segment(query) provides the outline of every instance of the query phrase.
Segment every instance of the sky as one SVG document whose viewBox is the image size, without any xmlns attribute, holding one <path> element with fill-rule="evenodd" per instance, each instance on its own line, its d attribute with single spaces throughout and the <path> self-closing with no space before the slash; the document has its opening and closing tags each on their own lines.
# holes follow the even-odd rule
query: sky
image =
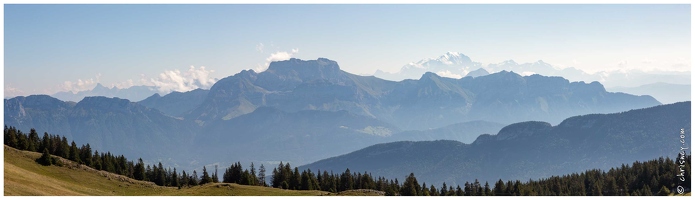
<svg viewBox="0 0 695 200">
<path fill-rule="evenodd" d="M 153 85 L 169 91 L 209 87 L 218 79 L 233 75 L 244 69 L 264 70 L 270 62 L 292 57 L 307 60 L 322 57 L 337 61 L 341 69 L 354 74 L 371 75 L 378 69 L 393 73 L 408 63 L 439 56 L 450 51 L 461 52 L 483 65 L 511 60 L 521 63 L 543 61 L 558 67 L 574 67 L 591 73 L 604 70 L 637 69 L 647 71 L 691 71 L 691 5 L 528 5 L 4 5 L 4 96 L 41 94 L 92 89 L 97 82 L 108 87 L 124 88 L 134 85 Z"/>
</svg>

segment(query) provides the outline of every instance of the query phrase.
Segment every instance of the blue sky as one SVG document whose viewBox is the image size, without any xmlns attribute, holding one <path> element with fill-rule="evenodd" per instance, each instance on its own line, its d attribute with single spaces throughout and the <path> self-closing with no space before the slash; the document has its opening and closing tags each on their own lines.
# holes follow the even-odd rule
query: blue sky
<svg viewBox="0 0 695 200">
<path fill-rule="evenodd" d="M 621 68 L 674 71 L 690 71 L 691 38 L 690 5 L 4 5 L 4 82 L 5 94 L 52 94 L 59 91 L 91 89 L 97 81 L 107 86 L 123 86 L 171 82 L 177 77 L 205 80 L 230 76 L 244 69 L 262 69 L 271 60 L 290 56 L 302 59 L 328 58 L 337 61 L 343 70 L 357 74 L 372 74 L 375 70 L 396 71 L 407 63 L 441 55 L 449 51 L 463 52 L 473 60 L 484 64 L 497 63 L 511 59 L 521 63 L 541 60 L 560 67 L 575 67 L 589 72 Z"/>
</svg>

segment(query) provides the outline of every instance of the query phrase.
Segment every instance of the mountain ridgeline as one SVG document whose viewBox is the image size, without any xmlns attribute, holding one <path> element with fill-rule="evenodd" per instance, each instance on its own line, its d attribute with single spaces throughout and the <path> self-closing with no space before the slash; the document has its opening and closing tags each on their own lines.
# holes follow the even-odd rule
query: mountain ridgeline
<svg viewBox="0 0 695 200">
<path fill-rule="evenodd" d="M 487 75 L 470 76 L 459 79 L 446 78 L 427 72 L 419 80 L 389 81 L 370 76 L 360 76 L 341 71 L 336 61 L 320 58 L 316 60 L 293 59 L 271 63 L 267 70 L 259 73 L 247 70 L 220 80 L 209 89 L 162 95 L 156 94 L 138 103 L 116 98 L 87 97 L 77 103 L 63 101 L 43 95 L 5 99 L 5 124 L 25 131 L 35 127 L 36 131 L 63 135 L 76 142 L 93 144 L 92 148 L 102 151 L 120 152 L 129 157 L 142 157 L 149 161 L 161 161 L 166 165 L 195 166 L 229 160 L 238 160 L 243 162 L 274 163 L 281 160 L 299 165 L 357 150 L 374 144 L 406 140 L 456 140 L 469 143 L 480 134 L 495 134 L 506 124 L 528 121 L 545 121 L 555 124 L 568 117 L 593 113 L 609 113 L 660 105 L 653 97 L 607 92 L 600 83 L 569 82 L 561 77 L 548 77 L 539 75 L 523 76 L 513 72 L 504 71 Z"/>
<path fill-rule="evenodd" d="M 661 157 L 675 158 L 681 150 L 680 133 L 683 128 L 685 138 L 691 138 L 691 102 L 681 102 L 672 104 L 611 114 L 594 114 L 572 117 L 555 126 L 542 122 L 533 121 L 517 123 L 505 127 L 495 135 L 482 134 L 471 144 L 466 144 L 456 141 L 445 141 L 395 142 L 375 145 L 347 154 L 323 160 L 300 167 L 301 169 L 342 171 L 348 168 L 353 171 L 368 171 L 389 178 L 412 172 L 418 174 L 418 178 L 429 183 L 446 182 L 450 184 L 458 184 L 475 179 L 492 183 L 498 180 L 525 180 L 548 177 L 553 175 L 577 173 L 587 169 L 601 169 L 606 170 L 613 166 Z"/>
<path fill-rule="evenodd" d="M 295 59 L 271 63 L 267 71 L 259 73 L 249 70 L 223 79 L 213 85 L 205 101 L 184 118 L 206 122 L 219 119 L 227 120 L 249 113 L 259 107 L 268 106 L 291 112 L 302 110 L 347 111 L 357 114 L 372 117 L 394 125 L 404 130 L 424 130 L 469 121 L 482 120 L 506 124 L 534 120 L 558 123 L 565 118 L 582 114 L 619 112 L 631 109 L 659 105 L 660 103 L 650 96 L 637 96 L 620 93 L 608 93 L 600 83 L 571 82 L 560 77 L 548 77 L 537 75 L 523 77 L 518 74 L 506 71 L 479 77 L 466 77 L 459 79 L 444 78 L 430 72 L 424 73 L 419 80 L 406 80 L 399 82 L 388 81 L 371 76 L 358 76 L 340 70 L 336 62 L 322 58 L 306 61 Z"/>
</svg>

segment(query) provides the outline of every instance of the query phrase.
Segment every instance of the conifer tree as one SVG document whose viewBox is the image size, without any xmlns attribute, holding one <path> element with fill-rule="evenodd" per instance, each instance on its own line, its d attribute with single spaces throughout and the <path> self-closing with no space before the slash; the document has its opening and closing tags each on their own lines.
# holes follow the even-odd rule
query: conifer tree
<svg viewBox="0 0 695 200">
<path fill-rule="evenodd" d="M 39 137 L 35 129 L 32 128 L 28 137 L 28 141 L 27 150 L 30 151 L 34 152 L 38 152 L 42 149 L 39 149 L 40 141 L 39 142 Z"/>
<path fill-rule="evenodd" d="M 53 164 L 52 159 L 46 148 L 44 148 L 42 155 L 39 159 L 35 160 L 40 164 L 46 166 Z"/>
<path fill-rule="evenodd" d="M 448 194 L 448 190 L 447 186 L 445 182 L 444 183 L 443 181 L 442 186 L 440 190 L 440 196 L 446 196 Z"/>
<path fill-rule="evenodd" d="M 82 163 L 80 159 L 79 152 L 78 148 L 77 147 L 75 142 L 73 140 L 69 149 L 69 158 L 67 159 L 74 161 L 78 163 Z"/>
<path fill-rule="evenodd" d="M 203 174 L 202 176 L 199 184 L 202 185 L 208 183 L 213 182 L 211 177 L 209 175 L 206 170 L 206 169 L 205 165 L 203 169 Z M 194 172 L 195 174 L 195 171 Z"/>
<path fill-rule="evenodd" d="M 266 177 L 265 179 L 266 173 L 265 175 L 266 171 L 266 170 L 263 164 L 262 163 L 259 169 L 259 173 L 258 177 L 260 185 L 265 186 L 267 186 L 266 181 Z"/>
<path fill-rule="evenodd" d="M 429 192 L 430 196 L 439 196 L 439 194 L 435 186 L 433 185 L 430 186 L 430 190 Z"/>
</svg>

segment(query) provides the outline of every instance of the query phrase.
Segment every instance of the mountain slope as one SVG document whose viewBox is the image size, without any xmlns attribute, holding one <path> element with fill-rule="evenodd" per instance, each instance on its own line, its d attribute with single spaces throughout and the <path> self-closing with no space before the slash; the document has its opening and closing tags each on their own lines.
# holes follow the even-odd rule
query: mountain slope
<svg viewBox="0 0 695 200">
<path fill-rule="evenodd" d="M 24 151 L 5 146 L 4 151 L 4 196 L 80 196 L 84 195 L 93 196 L 130 196 L 134 195 L 143 196 L 153 195 L 158 196 L 166 196 L 170 195 L 181 196 L 216 196 L 220 195 L 229 196 L 305 196 L 326 195 L 328 192 L 314 191 L 302 191 L 286 190 L 256 186 L 250 186 L 224 183 L 210 184 L 188 188 L 162 187 L 150 182 L 138 181 L 119 175 L 96 170 L 79 165 L 65 159 L 61 159 L 67 166 L 62 167 L 54 166 L 44 166 L 37 164 L 34 160 L 40 157 L 39 153 Z"/>
<path fill-rule="evenodd" d="M 19 97 L 6 100 L 5 125 L 12 126 L 24 131 L 34 128 L 40 133 L 45 132 L 65 136 L 76 143 L 89 144 L 93 148 L 103 152 L 107 151 L 120 152 L 129 157 L 142 156 L 143 159 L 151 160 L 168 159 L 172 157 L 185 155 L 192 139 L 198 131 L 198 127 L 193 122 L 176 119 L 166 116 L 157 110 L 151 109 L 124 99 L 100 97 L 87 97 L 75 104 L 67 103 L 45 95 Z M 170 149 L 180 149 L 181 152 L 175 152 Z"/>
<path fill-rule="evenodd" d="M 566 174 L 596 168 L 605 169 L 638 160 L 646 160 L 661 156 L 674 158 L 679 152 L 679 135 L 681 127 L 685 130 L 686 138 L 690 138 L 690 101 L 612 114 L 593 114 L 568 118 L 555 127 L 543 122 L 523 122 L 506 126 L 495 135 L 481 135 L 471 145 L 453 141 L 398 142 L 374 145 L 351 153 L 323 160 L 301 167 L 301 169 L 342 170 L 348 168 L 353 171 L 367 171 L 383 176 L 396 178 L 408 173 L 413 172 L 428 183 L 445 181 L 454 184 L 458 184 L 475 179 L 492 182 L 499 179 L 508 180 L 522 180 L 535 179 L 560 174 Z"/>
<path fill-rule="evenodd" d="M 161 96 L 157 93 L 137 103 L 143 105 L 147 107 L 156 109 L 167 115 L 176 117 L 180 117 L 200 105 L 210 90 L 196 89 L 191 91 L 185 92 L 180 92 L 174 91 L 164 96 Z"/>
<path fill-rule="evenodd" d="M 687 84 L 672 84 L 660 82 L 656 83 L 643 85 L 636 87 L 618 87 L 610 88 L 607 90 L 618 92 L 622 92 L 630 94 L 641 95 L 650 95 L 658 100 L 663 103 L 672 103 L 691 100 L 691 85 Z"/>
<path fill-rule="evenodd" d="M 659 105 L 658 101 L 648 96 L 637 96 L 607 92 L 600 83 L 571 82 L 560 77 L 547 77 L 538 75 L 524 76 L 511 72 L 504 71 L 484 76 L 455 79 L 443 77 L 429 72 L 422 74 L 419 80 L 406 80 L 399 82 L 388 81 L 370 76 L 357 76 L 340 70 L 337 62 L 323 58 L 307 61 L 296 59 L 271 63 L 267 71 L 259 73 L 248 70 L 220 80 L 214 85 L 201 105 L 185 116 L 186 119 L 195 120 L 202 124 L 216 120 L 228 120 L 249 113 L 260 107 L 269 106 L 291 112 L 306 110 L 338 111 L 344 110 L 357 114 L 372 117 L 395 125 L 404 130 L 425 130 L 468 121 L 482 120 L 506 124 L 530 120 L 548 121 L 555 124 L 560 122 L 559 119 L 581 114 L 617 112 L 637 108 Z"/>
<path fill-rule="evenodd" d="M 435 129 L 416 131 L 405 131 L 394 134 L 390 141 L 422 141 L 445 140 L 452 140 L 467 143 L 472 143 L 479 135 L 486 134 L 494 134 L 504 127 L 504 125 L 498 123 L 483 121 L 473 121 L 469 122 L 459 123 Z"/>
<path fill-rule="evenodd" d="M 286 112 L 272 107 L 261 107 L 251 113 L 229 120 L 218 120 L 206 127 L 195 143 L 206 144 L 206 148 L 202 149 L 200 158 L 206 158 L 205 152 L 226 152 L 222 155 L 209 158 L 212 162 L 216 159 L 229 160 L 239 159 L 249 161 L 263 162 L 276 161 L 291 161 L 295 163 L 306 163 L 320 159 L 356 150 L 362 147 L 385 141 L 394 133 L 401 130 L 391 125 L 374 119 L 344 111 L 333 112 L 327 111 L 312 111 Z"/>
</svg>

